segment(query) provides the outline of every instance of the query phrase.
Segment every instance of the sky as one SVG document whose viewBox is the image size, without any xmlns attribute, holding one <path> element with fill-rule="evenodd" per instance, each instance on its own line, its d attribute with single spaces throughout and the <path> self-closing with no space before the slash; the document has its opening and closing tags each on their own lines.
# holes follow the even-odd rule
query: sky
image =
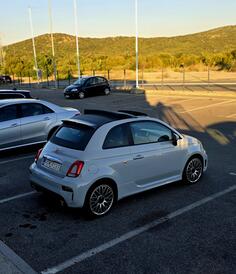
<svg viewBox="0 0 236 274">
<path fill-rule="evenodd" d="M 194 33 L 228 25 L 236 25 L 236 0 L 138 0 L 138 14 L 139 36 L 146 37 L 174 36 Z M 79 36 L 84 37 L 135 36 L 135 15 L 134 6 L 135 0 L 78 0 L 78 26 Z M 48 5 L 48 0 L 0 0 L 0 35 L 1 43 L 5 45 L 31 38 L 28 11 L 28 7 L 32 7 L 32 12 L 34 32 L 35 36 L 49 32 Z M 73 6 L 73 0 L 52 0 L 53 26 L 53 32 L 75 34 Z"/>
</svg>

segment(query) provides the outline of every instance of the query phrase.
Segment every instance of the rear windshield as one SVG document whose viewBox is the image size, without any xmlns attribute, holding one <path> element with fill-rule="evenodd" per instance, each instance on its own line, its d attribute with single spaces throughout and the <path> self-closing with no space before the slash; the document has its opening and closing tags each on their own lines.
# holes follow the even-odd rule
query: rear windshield
<svg viewBox="0 0 236 274">
<path fill-rule="evenodd" d="M 94 132 L 94 129 L 86 126 L 80 125 L 73 126 L 69 125 L 63 125 L 53 136 L 50 141 L 55 144 L 65 147 L 77 150 L 81 150 L 81 151 L 85 150 L 86 147 Z"/>
</svg>

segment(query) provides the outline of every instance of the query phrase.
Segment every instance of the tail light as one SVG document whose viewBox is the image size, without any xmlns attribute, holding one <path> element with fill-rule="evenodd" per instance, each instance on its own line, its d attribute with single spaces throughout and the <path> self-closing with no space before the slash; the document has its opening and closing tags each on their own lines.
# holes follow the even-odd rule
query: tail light
<svg viewBox="0 0 236 274">
<path fill-rule="evenodd" d="M 84 165 L 84 162 L 80 161 L 75 161 L 70 167 L 67 172 L 66 176 L 71 177 L 78 177 L 80 174 Z"/>
<path fill-rule="evenodd" d="M 43 149 L 42 147 L 41 149 L 39 149 L 35 157 L 35 162 L 37 163 L 38 160 Z"/>
</svg>

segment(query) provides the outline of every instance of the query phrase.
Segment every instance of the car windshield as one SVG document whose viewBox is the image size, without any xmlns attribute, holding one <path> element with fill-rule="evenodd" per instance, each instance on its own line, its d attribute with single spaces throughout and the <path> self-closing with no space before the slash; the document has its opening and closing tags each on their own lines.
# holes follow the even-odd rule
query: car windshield
<svg viewBox="0 0 236 274">
<path fill-rule="evenodd" d="M 79 79 L 75 81 L 74 84 L 75 85 L 82 85 L 85 81 L 87 79 L 83 78 L 77 78 Z"/>
</svg>

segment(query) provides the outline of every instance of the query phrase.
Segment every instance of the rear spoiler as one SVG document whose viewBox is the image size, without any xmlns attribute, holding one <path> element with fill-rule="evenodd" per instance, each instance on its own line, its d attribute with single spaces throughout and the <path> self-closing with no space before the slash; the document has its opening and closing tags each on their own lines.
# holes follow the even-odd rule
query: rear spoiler
<svg viewBox="0 0 236 274">
<path fill-rule="evenodd" d="M 129 114 L 135 116 L 149 116 L 146 114 L 141 112 L 129 110 L 119 110 L 118 112 Z"/>
<path fill-rule="evenodd" d="M 80 125 L 92 128 L 96 128 L 96 125 L 89 122 L 78 119 L 65 119 L 67 120 L 63 120 L 61 121 L 65 124 L 69 124 Z"/>
</svg>

